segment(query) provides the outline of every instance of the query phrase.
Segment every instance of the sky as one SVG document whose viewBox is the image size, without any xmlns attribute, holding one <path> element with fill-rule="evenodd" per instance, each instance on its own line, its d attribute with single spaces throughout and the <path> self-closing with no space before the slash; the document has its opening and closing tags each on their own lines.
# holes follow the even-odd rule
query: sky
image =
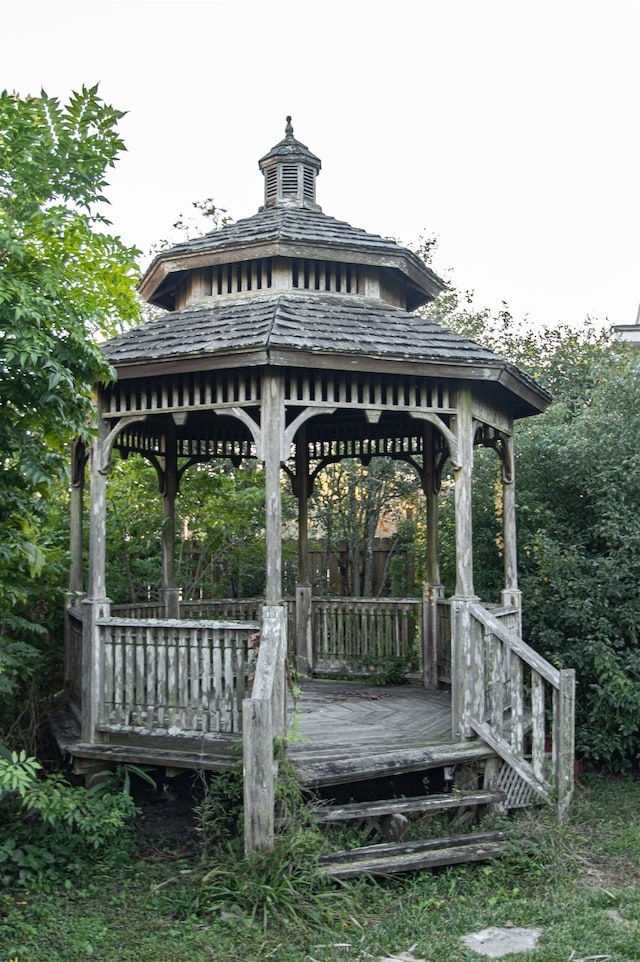
<svg viewBox="0 0 640 962">
<path fill-rule="evenodd" d="M 235 219 L 255 214 L 263 201 L 263 179 L 256 161 L 284 136 L 285 115 L 292 115 L 295 135 L 323 160 L 316 195 L 324 213 L 413 247 L 422 236 L 438 238 L 432 267 L 461 291 L 474 291 L 475 304 L 498 312 L 506 302 L 514 317 L 533 327 L 582 324 L 588 316 L 599 324 L 634 324 L 640 302 L 640 4 L 630 0 L 259 0 L 0 0 L 0 87 L 24 95 L 45 91 L 65 101 L 73 90 L 98 83 L 102 99 L 127 113 L 119 128 L 128 148 L 110 174 L 109 199 L 113 231 L 142 251 L 141 264 L 146 266 L 153 244 L 172 235 L 171 225 L 196 202 L 211 197 Z"/>
</svg>

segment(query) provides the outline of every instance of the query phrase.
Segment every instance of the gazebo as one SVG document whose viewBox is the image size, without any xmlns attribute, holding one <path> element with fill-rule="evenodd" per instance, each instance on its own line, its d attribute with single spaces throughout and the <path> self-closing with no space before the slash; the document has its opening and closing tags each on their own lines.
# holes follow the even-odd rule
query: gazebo
<svg viewBox="0 0 640 962">
<path fill-rule="evenodd" d="M 463 745 L 482 746 L 511 787 L 511 794 L 556 802 L 563 812 L 571 796 L 573 765 L 573 674 L 557 671 L 522 641 L 517 569 L 513 440 L 514 421 L 544 411 L 550 398 L 531 378 L 492 352 L 414 312 L 443 290 L 443 282 L 408 249 L 324 214 L 315 199 L 320 160 L 295 137 L 288 117 L 284 138 L 258 162 L 264 178 L 264 203 L 256 214 L 157 254 L 141 281 L 140 295 L 166 313 L 106 342 L 103 351 L 118 375 L 114 383 L 97 386 L 97 435 L 90 451 L 89 574 L 85 583 L 81 524 L 86 453 L 78 443 L 73 451 L 70 596 L 66 624 L 66 666 L 68 699 L 82 731 L 68 746 L 79 772 L 119 760 L 163 765 L 169 770 L 227 766 L 229 744 L 243 740 L 247 849 L 267 844 L 273 831 L 273 739 L 287 732 L 285 657 L 303 673 L 364 668 L 377 655 L 419 646 L 420 682 L 425 691 L 450 690 L 450 731 L 445 740 L 456 758 Z M 308 565 L 307 504 L 316 477 L 325 465 L 347 457 L 367 461 L 380 455 L 406 462 L 419 474 L 426 505 L 428 550 L 423 600 L 314 598 Z M 175 575 L 175 506 L 183 473 L 195 465 L 222 458 L 237 466 L 246 457 L 263 464 L 266 498 L 266 591 L 258 603 L 183 600 Z M 111 606 L 106 589 L 105 536 L 107 472 L 113 452 L 142 454 L 157 470 L 164 505 L 162 605 Z M 471 509 L 474 447 L 494 448 L 502 468 L 504 583 L 499 605 L 484 606 L 474 592 Z M 454 596 L 446 599 L 439 579 L 438 506 L 441 473 L 448 460 L 455 479 L 456 583 Z M 283 598 L 281 490 L 287 475 L 298 502 L 299 558 L 295 598 Z M 255 675 L 250 665 L 252 638 L 260 641 Z"/>
</svg>

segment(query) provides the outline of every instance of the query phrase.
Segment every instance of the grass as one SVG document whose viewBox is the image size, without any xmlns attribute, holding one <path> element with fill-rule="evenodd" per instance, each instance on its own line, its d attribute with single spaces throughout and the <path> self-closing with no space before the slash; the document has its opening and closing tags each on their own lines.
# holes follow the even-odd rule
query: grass
<svg viewBox="0 0 640 962">
<path fill-rule="evenodd" d="M 299 962 L 374 959 L 411 950 L 415 958 L 436 962 L 477 962 L 482 957 L 460 945 L 462 935 L 492 926 L 532 926 L 542 928 L 541 946 L 532 956 L 505 956 L 507 962 L 529 958 L 534 962 L 571 962 L 596 957 L 613 962 L 640 962 L 640 782 L 591 776 L 579 788 L 567 822 L 559 827 L 549 813 L 537 811 L 519 816 L 511 825 L 530 840 L 528 850 L 517 849 L 499 861 L 380 881 L 365 880 L 326 888 L 313 884 L 312 868 L 301 869 L 317 842 L 292 841 L 266 863 L 243 864 L 228 846 L 220 845 L 202 866 L 198 853 L 180 843 L 144 840 L 132 858 L 97 863 L 82 877 L 40 892 L 0 891 L 0 962 L 202 962 L 206 960 Z M 255 899 L 264 899 L 266 889 L 268 911 L 255 912 Z"/>
</svg>

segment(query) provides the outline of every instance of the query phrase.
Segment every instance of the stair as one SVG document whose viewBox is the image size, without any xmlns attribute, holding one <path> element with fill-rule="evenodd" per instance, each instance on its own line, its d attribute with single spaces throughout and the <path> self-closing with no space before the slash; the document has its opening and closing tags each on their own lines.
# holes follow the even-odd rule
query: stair
<svg viewBox="0 0 640 962">
<path fill-rule="evenodd" d="M 321 857 L 319 864 L 321 875 L 345 879 L 365 874 L 390 876 L 411 871 L 429 869 L 441 866 L 493 859 L 505 852 L 509 844 L 506 833 L 495 831 L 400 843 L 384 843 L 336 853 Z"/>
<path fill-rule="evenodd" d="M 350 878 L 361 874 L 388 875 L 452 864 L 490 859 L 500 855 L 506 848 L 506 835 L 502 832 L 487 832 L 408 842 L 404 841 L 409 827 L 408 814 L 430 815 L 445 811 L 456 812 L 456 818 L 452 824 L 465 824 L 479 807 L 502 802 L 507 798 L 503 791 L 455 791 L 447 794 L 436 794 L 335 805 L 317 808 L 313 813 L 314 821 L 324 825 L 335 825 L 351 821 L 360 823 L 366 837 L 384 837 L 386 842 L 327 855 L 320 860 L 320 871 L 325 875 L 337 878 Z"/>
</svg>

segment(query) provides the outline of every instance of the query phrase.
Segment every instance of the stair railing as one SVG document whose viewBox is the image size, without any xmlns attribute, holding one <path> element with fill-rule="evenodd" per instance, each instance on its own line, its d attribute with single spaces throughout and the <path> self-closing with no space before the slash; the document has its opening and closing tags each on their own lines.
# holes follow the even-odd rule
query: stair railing
<svg viewBox="0 0 640 962">
<path fill-rule="evenodd" d="M 251 697 L 243 699 L 243 763 L 245 852 L 272 848 L 274 841 L 274 780 L 276 772 L 274 745 L 275 739 L 284 737 L 286 721 L 286 701 L 285 662 L 287 646 L 287 610 L 285 606 L 265 605 L 262 610 L 262 618 L 258 655 Z"/>
<path fill-rule="evenodd" d="M 468 629 L 458 633 L 458 671 L 462 687 L 460 702 L 460 730 L 466 736 L 477 734 L 507 763 L 543 801 L 556 804 L 559 818 L 564 817 L 570 802 L 574 785 L 574 741 L 575 673 L 573 669 L 557 670 L 481 604 L 457 600 L 457 620 Z M 467 607 L 467 616 L 460 619 L 460 607 Z"/>
</svg>

